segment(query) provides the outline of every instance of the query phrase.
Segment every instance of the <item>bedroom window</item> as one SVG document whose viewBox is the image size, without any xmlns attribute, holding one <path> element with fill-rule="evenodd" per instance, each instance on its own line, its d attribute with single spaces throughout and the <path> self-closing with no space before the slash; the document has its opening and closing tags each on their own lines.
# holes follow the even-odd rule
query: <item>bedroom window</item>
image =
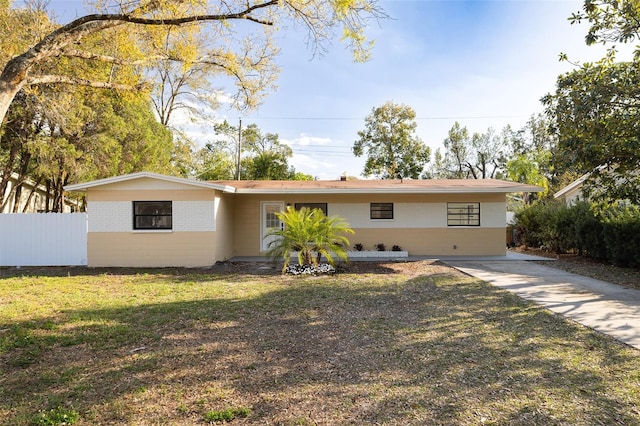
<svg viewBox="0 0 640 426">
<path fill-rule="evenodd" d="M 393 203 L 370 203 L 370 219 L 393 219 L 394 217 Z"/>
<path fill-rule="evenodd" d="M 455 203 L 447 203 L 447 226 L 480 226 L 480 203 L 461 203 L 457 202 Z"/>
<path fill-rule="evenodd" d="M 327 203 L 295 203 L 295 209 L 298 210 L 303 209 L 301 208 L 306 207 L 312 210 L 314 209 L 318 209 L 322 210 L 325 216 L 327 215 Z"/>
<path fill-rule="evenodd" d="M 172 201 L 133 201 L 133 230 L 168 230 L 172 229 Z"/>
</svg>

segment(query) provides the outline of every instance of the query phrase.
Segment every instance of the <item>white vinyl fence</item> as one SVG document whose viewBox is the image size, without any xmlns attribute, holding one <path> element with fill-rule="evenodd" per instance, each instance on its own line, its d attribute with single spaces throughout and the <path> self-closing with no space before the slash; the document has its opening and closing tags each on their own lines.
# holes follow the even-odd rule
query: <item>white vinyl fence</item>
<svg viewBox="0 0 640 426">
<path fill-rule="evenodd" d="M 32 214 L 0 214 L 0 266 L 68 266 L 87 265 L 87 213 L 34 213 Z"/>
</svg>

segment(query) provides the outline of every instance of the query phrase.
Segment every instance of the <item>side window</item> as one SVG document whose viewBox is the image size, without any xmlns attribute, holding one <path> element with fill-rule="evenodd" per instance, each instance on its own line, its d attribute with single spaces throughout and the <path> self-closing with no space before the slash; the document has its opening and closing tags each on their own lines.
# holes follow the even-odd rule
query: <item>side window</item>
<svg viewBox="0 0 640 426">
<path fill-rule="evenodd" d="M 393 203 L 370 203 L 370 219 L 393 219 L 394 217 Z"/>
<path fill-rule="evenodd" d="M 133 201 L 133 229 L 137 230 L 172 229 L 172 201 Z"/>
<path fill-rule="evenodd" d="M 457 202 L 455 203 L 447 203 L 447 226 L 480 226 L 480 203 L 463 203 Z"/>
<path fill-rule="evenodd" d="M 303 209 L 301 208 L 306 207 L 312 210 L 314 209 L 318 209 L 322 210 L 325 216 L 327 215 L 327 203 L 295 203 L 295 209 L 298 210 Z"/>
</svg>

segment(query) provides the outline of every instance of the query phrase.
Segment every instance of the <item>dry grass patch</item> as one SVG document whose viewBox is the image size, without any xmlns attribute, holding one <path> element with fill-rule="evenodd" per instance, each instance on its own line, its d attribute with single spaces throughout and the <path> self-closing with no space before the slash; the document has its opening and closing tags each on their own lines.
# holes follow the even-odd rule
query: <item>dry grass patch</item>
<svg viewBox="0 0 640 426">
<path fill-rule="evenodd" d="M 427 425 L 529 424 L 534 425 L 597 424 L 640 424 L 640 359 L 638 352 L 498 289 L 439 264 L 426 262 L 375 264 L 355 263 L 334 277 L 281 277 L 266 265 L 222 265 L 212 270 L 163 270 L 134 273 L 94 273 L 71 276 L 19 276 L 0 278 L 0 421 L 8 425 L 36 424 L 38 417 L 52 409 L 79 413 L 77 424 L 204 424 L 226 420 L 234 424 L 318 425 L 358 424 Z"/>
</svg>

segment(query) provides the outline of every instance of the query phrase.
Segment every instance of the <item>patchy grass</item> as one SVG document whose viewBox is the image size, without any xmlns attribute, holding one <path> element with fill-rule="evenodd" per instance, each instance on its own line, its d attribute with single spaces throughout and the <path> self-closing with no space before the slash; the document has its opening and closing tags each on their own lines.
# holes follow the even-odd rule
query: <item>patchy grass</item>
<svg viewBox="0 0 640 426">
<path fill-rule="evenodd" d="M 430 262 L 358 265 L 335 276 L 307 277 L 284 277 L 257 269 L 247 274 L 236 268 L 211 270 L 166 270 L 107 273 L 77 270 L 72 276 L 9 276 L 0 277 L 0 422 L 4 425 L 30 425 L 72 416 L 76 424 L 186 425 L 225 421 L 235 424 L 320 425 L 357 424 L 404 425 L 475 425 L 486 424 L 543 425 L 640 424 L 640 359 L 639 352 L 482 282 Z"/>
</svg>

